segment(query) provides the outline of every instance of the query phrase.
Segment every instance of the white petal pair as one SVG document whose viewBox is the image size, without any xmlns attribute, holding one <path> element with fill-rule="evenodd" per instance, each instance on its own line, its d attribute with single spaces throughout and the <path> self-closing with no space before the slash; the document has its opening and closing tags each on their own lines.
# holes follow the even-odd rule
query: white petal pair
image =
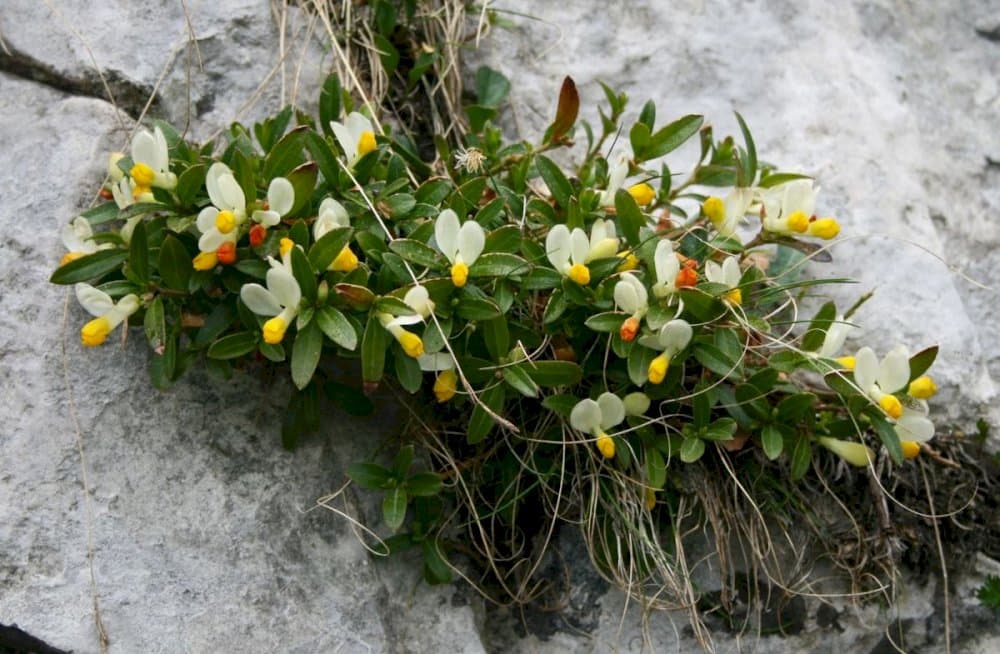
<svg viewBox="0 0 1000 654">
<path fill-rule="evenodd" d="M 708 281 L 724 285 L 728 288 L 734 288 L 738 286 L 741 278 L 741 273 L 738 260 L 733 255 L 725 259 L 721 266 L 717 263 L 713 261 L 707 261 L 705 265 L 705 276 Z"/>
<path fill-rule="evenodd" d="M 605 431 L 625 420 L 625 406 L 621 399 L 613 393 L 605 392 L 600 395 L 596 401 L 588 398 L 577 403 L 571 411 L 570 423 L 573 428 L 584 433 L 594 434 Z"/>
<path fill-rule="evenodd" d="M 364 135 L 369 132 L 374 139 L 374 129 L 370 120 L 358 112 L 351 112 L 343 124 L 332 120 L 330 126 L 345 155 L 349 167 L 353 167 L 363 154 L 359 152 L 359 145 Z"/>
<path fill-rule="evenodd" d="M 435 222 L 434 231 L 437 247 L 451 264 L 460 263 L 470 265 L 476 261 L 485 247 L 485 232 L 481 225 L 473 219 L 462 224 L 454 211 L 449 208 L 440 213 Z"/>
<path fill-rule="evenodd" d="M 286 308 L 296 309 L 301 301 L 301 291 L 297 282 L 291 272 L 279 265 L 267 271 L 266 278 L 267 289 L 256 283 L 245 284 L 241 289 L 240 296 L 245 305 L 256 314 L 266 316 L 274 316 L 279 314 Z"/>
<path fill-rule="evenodd" d="M 671 357 L 686 348 L 693 336 L 693 330 L 690 324 L 682 319 L 675 319 L 668 322 L 655 334 L 641 338 L 639 343 L 645 347 L 661 351 Z"/>
<path fill-rule="evenodd" d="M 117 303 L 106 293 L 86 283 L 78 283 L 74 286 L 75 294 L 79 303 L 87 312 L 96 317 L 103 317 L 108 323 L 109 329 L 113 329 L 140 308 L 139 298 L 133 294 L 124 295 Z"/>
<path fill-rule="evenodd" d="M 276 177 L 270 182 L 267 195 L 268 210 L 255 210 L 252 216 L 253 221 L 267 227 L 272 227 L 280 223 L 282 217 L 291 211 L 295 200 L 294 189 L 290 181 L 283 177 Z"/>
<path fill-rule="evenodd" d="M 338 227 L 346 227 L 350 226 L 350 219 L 347 211 L 342 204 L 332 198 L 325 198 L 320 205 L 317 219 L 313 226 L 313 236 L 317 241 L 329 232 Z"/>
<path fill-rule="evenodd" d="M 615 286 L 613 294 L 616 303 L 622 310 L 631 315 L 638 316 L 644 315 L 648 309 L 648 294 L 646 288 L 636 276 L 629 272 L 624 272 Z"/>
<path fill-rule="evenodd" d="M 880 362 L 871 347 L 863 347 L 856 353 L 855 360 L 854 377 L 857 384 L 864 393 L 870 394 L 873 388 L 882 393 L 894 393 L 900 391 L 908 384 L 910 375 L 909 356 L 905 346 L 899 345 L 892 349 Z"/>
</svg>

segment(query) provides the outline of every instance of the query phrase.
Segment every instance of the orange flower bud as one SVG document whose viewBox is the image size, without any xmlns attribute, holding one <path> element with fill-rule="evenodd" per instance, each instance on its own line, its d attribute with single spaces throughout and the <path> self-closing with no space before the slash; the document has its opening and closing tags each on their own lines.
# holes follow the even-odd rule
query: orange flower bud
<svg viewBox="0 0 1000 654">
<path fill-rule="evenodd" d="M 267 233 L 267 228 L 260 224 L 255 224 L 250 230 L 249 235 L 249 239 L 251 247 L 259 247 L 265 240 Z"/>
<path fill-rule="evenodd" d="M 690 267 L 685 266 L 685 267 L 679 271 L 675 279 L 674 285 L 678 288 L 689 287 L 694 287 L 697 283 L 697 271 Z"/>
<path fill-rule="evenodd" d="M 634 315 L 625 320 L 623 324 L 621 325 L 619 334 L 624 342 L 632 342 L 636 337 L 640 328 L 640 322 Z"/>
<path fill-rule="evenodd" d="M 236 262 L 237 258 L 235 244 L 231 242 L 224 242 L 216 251 L 216 255 L 219 263 L 226 265 L 230 265 Z"/>
</svg>

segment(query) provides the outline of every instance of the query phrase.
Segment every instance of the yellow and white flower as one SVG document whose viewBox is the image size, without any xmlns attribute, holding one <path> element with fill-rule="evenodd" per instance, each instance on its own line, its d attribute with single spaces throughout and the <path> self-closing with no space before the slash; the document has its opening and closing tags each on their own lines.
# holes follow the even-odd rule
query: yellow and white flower
<svg viewBox="0 0 1000 654">
<path fill-rule="evenodd" d="M 656 280 L 651 287 L 654 296 L 661 299 L 669 296 L 677 292 L 676 279 L 680 270 L 680 263 L 672 247 L 672 243 L 666 239 L 661 239 L 657 244 L 654 254 L 654 269 Z"/>
<path fill-rule="evenodd" d="M 617 192 L 623 185 L 629 170 L 629 157 L 624 153 L 619 155 L 609 170 L 609 180 L 607 189 L 602 192 L 600 199 L 600 205 L 603 207 L 613 207 L 615 204 L 615 196 Z"/>
<path fill-rule="evenodd" d="M 82 345 L 89 347 L 94 347 L 104 343 L 110 332 L 140 308 L 139 298 L 134 294 L 125 295 L 116 303 L 108 294 L 101 291 L 88 284 L 79 283 L 74 286 L 76 296 L 81 306 L 95 318 L 82 327 L 80 333 Z"/>
<path fill-rule="evenodd" d="M 742 188 L 738 187 L 731 190 L 725 199 L 715 196 L 709 196 L 702 205 L 703 212 L 721 236 L 726 237 L 732 236 L 735 232 L 739 222 L 746 214 L 749 209 L 753 199 L 753 190 L 749 188 Z"/>
<path fill-rule="evenodd" d="M 760 192 L 759 198 L 762 208 L 762 226 L 767 231 L 782 235 L 805 234 L 825 239 L 832 239 L 839 233 L 840 225 L 833 217 L 816 218 L 815 213 L 816 196 L 819 189 L 814 189 L 812 179 L 796 179 Z"/>
<path fill-rule="evenodd" d="M 843 315 L 838 315 L 833 322 L 830 323 L 824 336 L 823 342 L 817 353 L 819 357 L 826 358 L 835 358 L 840 351 L 848 335 L 855 328 L 849 323 L 844 321 Z M 851 358 L 849 369 L 855 367 Z"/>
<path fill-rule="evenodd" d="M 268 228 L 278 225 L 283 217 L 292 209 L 295 201 L 294 189 L 290 181 L 283 177 L 275 177 L 269 184 L 267 196 L 267 209 L 255 210 L 251 217 L 252 221 Z"/>
<path fill-rule="evenodd" d="M 741 272 L 738 260 L 734 255 L 725 259 L 721 265 L 713 261 L 707 261 L 705 265 L 705 277 L 710 282 L 720 284 L 729 289 L 724 296 L 724 300 L 733 305 L 739 305 L 742 301 L 742 293 L 739 284 L 741 277 Z"/>
<path fill-rule="evenodd" d="M 467 282 L 470 266 L 476 261 L 484 249 L 486 236 L 484 230 L 480 224 L 474 220 L 470 220 L 461 225 L 456 213 L 450 209 L 446 209 L 439 214 L 435 222 L 434 229 L 435 239 L 438 248 L 451 264 L 451 279 L 455 287 L 463 287 Z"/>
<path fill-rule="evenodd" d="M 262 333 L 265 342 L 272 345 L 280 343 L 292 321 L 298 314 L 302 296 L 300 287 L 291 271 L 290 260 L 290 252 L 295 243 L 286 238 L 281 241 L 282 262 L 269 258 L 271 266 L 266 275 L 266 288 L 256 283 L 245 284 L 240 291 L 241 300 L 253 313 L 264 316 L 273 316 L 262 326 Z"/>
<path fill-rule="evenodd" d="M 169 170 L 169 152 L 165 137 L 161 129 L 157 125 L 152 133 L 144 129 L 139 130 L 133 138 L 131 146 L 131 154 L 134 164 L 128 173 L 135 185 L 134 193 L 137 197 L 141 193 L 148 192 L 151 187 L 155 187 L 170 190 L 175 189 L 177 182 L 177 176 Z"/>
<path fill-rule="evenodd" d="M 894 421 L 896 432 L 901 441 L 926 442 L 934 436 L 934 425 L 927 417 L 927 404 L 922 400 L 915 400 L 912 406 L 905 406 L 894 394 L 908 389 L 910 373 L 908 350 L 901 345 L 892 349 L 880 362 L 872 349 L 868 347 L 861 348 L 855 356 L 854 379 L 861 391 L 878 405 L 886 415 Z"/>
<path fill-rule="evenodd" d="M 376 317 L 382 325 L 397 341 L 407 355 L 418 360 L 424 353 L 424 347 L 422 339 L 418 335 L 403 329 L 404 326 L 420 323 L 430 316 L 436 306 L 430 298 L 426 287 L 418 284 L 409 289 L 403 299 L 408 306 L 415 311 L 415 314 L 398 316 L 383 312 L 377 312 Z"/>
<path fill-rule="evenodd" d="M 594 260 L 615 256 L 618 250 L 619 240 L 616 236 L 614 225 L 611 221 L 599 219 L 594 222 L 589 240 L 583 229 L 575 228 L 571 231 L 563 224 L 555 225 L 546 237 L 546 253 L 549 260 L 558 272 L 580 285 L 587 285 L 590 281 L 590 271 L 586 264 Z"/>
<path fill-rule="evenodd" d="M 333 198 L 325 198 L 320 205 L 318 216 L 313 226 L 313 235 L 316 242 L 335 228 L 350 226 L 350 217 L 343 205 Z M 351 272 L 357 268 L 359 264 L 358 258 L 347 244 L 328 267 L 328 270 L 339 272 Z"/>
<path fill-rule="evenodd" d="M 682 319 L 675 319 L 668 322 L 655 334 L 642 337 L 638 344 L 662 352 L 650 362 L 647 371 L 648 381 L 653 384 L 661 384 L 666 375 L 671 358 L 687 347 L 692 338 L 693 332 L 692 328 L 688 322 Z"/>
<path fill-rule="evenodd" d="M 608 459 L 615 457 L 615 444 L 613 439 L 606 433 L 608 429 L 617 425 L 624 421 L 626 413 L 624 404 L 618 396 L 608 391 L 600 395 L 596 401 L 588 398 L 577 403 L 571 411 L 570 424 L 574 429 L 591 435 L 596 438 L 596 445 L 602 456 Z"/>
<path fill-rule="evenodd" d="M 343 124 L 332 120 L 330 126 L 346 158 L 348 167 L 353 167 L 360 158 L 377 148 L 374 128 L 370 120 L 358 112 L 352 112 L 346 119 Z"/>
<path fill-rule="evenodd" d="M 198 245 L 201 252 L 194 260 L 194 267 L 198 270 L 211 270 L 218 262 L 217 253 L 220 247 L 227 243 L 234 248 L 239 236 L 239 228 L 247 219 L 245 194 L 227 165 L 217 161 L 209 169 L 206 175 L 206 187 L 212 205 L 206 207 L 199 213 L 196 224 L 201 234 Z"/>
<path fill-rule="evenodd" d="M 640 329 L 642 319 L 648 311 L 648 293 L 642 282 L 635 276 L 628 272 L 624 272 L 614 287 L 613 295 L 617 306 L 630 315 L 622 325 L 619 331 L 621 337 L 626 343 L 634 340 Z"/>
<path fill-rule="evenodd" d="M 82 216 L 78 216 L 72 223 L 64 226 L 61 232 L 61 239 L 68 252 L 61 258 L 60 266 L 103 249 L 114 247 L 109 243 L 100 244 L 93 240 L 94 233 L 89 221 Z"/>
<path fill-rule="evenodd" d="M 458 380 L 454 360 L 451 355 L 445 352 L 424 353 L 416 358 L 421 370 L 427 372 L 436 372 L 437 374 L 433 388 L 433 392 L 439 403 L 444 403 L 451 399 L 456 393 Z"/>
</svg>

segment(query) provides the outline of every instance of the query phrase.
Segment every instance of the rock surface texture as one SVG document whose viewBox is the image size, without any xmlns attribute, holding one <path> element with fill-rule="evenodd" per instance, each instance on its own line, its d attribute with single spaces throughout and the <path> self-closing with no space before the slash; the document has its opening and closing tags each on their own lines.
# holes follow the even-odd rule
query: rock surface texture
<svg viewBox="0 0 1000 654">
<path fill-rule="evenodd" d="M 325 65 L 321 35 L 312 14 L 264 0 L 109 2 L 5 0 L 0 18 L 0 211 L 0 418 L 0 617 L 58 648 L 88 654 L 102 650 L 95 620 L 95 600 L 113 652 L 546 652 L 693 651 L 683 617 L 653 617 L 646 638 L 634 610 L 622 621 L 623 599 L 593 578 L 579 580 L 564 618 L 526 621 L 489 610 L 467 590 L 423 586 L 401 563 L 372 560 L 344 521 L 313 505 L 316 499 L 341 485 L 346 464 L 368 454 L 373 434 L 392 434 L 403 417 L 387 409 L 372 421 L 333 415 L 330 433 L 287 454 L 277 440 L 286 382 L 261 383 L 248 376 L 224 384 L 194 375 L 166 394 L 151 389 L 142 339 L 82 352 L 75 335 L 83 313 L 65 291 L 46 282 L 62 252 L 58 229 L 91 201 L 109 150 L 121 148 L 154 87 L 159 90 L 149 110 L 204 138 L 236 119 L 250 121 L 294 100 L 314 102 Z M 949 266 L 992 288 L 1000 281 L 1000 56 L 995 9 L 990 2 L 629 2 L 507 0 L 490 6 L 511 11 L 512 30 L 494 32 L 475 59 L 508 73 L 514 83 L 509 124 L 535 137 L 550 118 L 562 75 L 574 76 L 592 121 L 601 79 L 641 102 L 655 98 L 661 122 L 687 112 L 705 113 L 720 131 L 734 131 L 733 108 L 745 115 L 768 159 L 814 174 L 824 188 L 820 203 L 844 222 L 844 242 L 834 247 L 837 272 L 861 280 L 849 293 L 877 290 L 857 319 L 869 329 L 855 343 L 942 345 L 937 369 L 944 391 L 932 407 L 947 420 L 1000 422 L 995 384 L 1000 378 L 1000 319 L 996 291 L 970 283 Z M 811 612 L 796 637 L 718 636 L 718 651 L 889 652 L 884 615 Z M 904 586 L 899 616 L 912 652 L 941 650 L 941 594 L 934 582 Z M 954 632 L 962 652 L 997 652 L 1000 634 L 975 599 L 975 576 L 954 581 Z M 364 513 L 350 496 L 342 509 Z M 122 112 L 106 101 L 109 88 Z"/>
</svg>

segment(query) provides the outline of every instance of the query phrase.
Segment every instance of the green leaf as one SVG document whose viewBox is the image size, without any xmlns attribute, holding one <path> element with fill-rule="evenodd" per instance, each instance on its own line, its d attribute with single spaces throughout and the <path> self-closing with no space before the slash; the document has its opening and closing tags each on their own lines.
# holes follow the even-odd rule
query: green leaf
<svg viewBox="0 0 1000 654">
<path fill-rule="evenodd" d="M 522 258 L 513 254 L 497 252 L 481 255 L 469 268 L 469 277 L 503 277 L 511 275 L 526 274 L 530 269 L 530 265 Z"/>
<path fill-rule="evenodd" d="M 480 443 L 487 436 L 494 426 L 493 418 L 477 403 L 472 411 L 467 432 L 467 443 L 472 444 Z M 478 394 L 479 400 L 499 416 L 503 410 L 506 395 L 504 384 L 496 384 Z"/>
<path fill-rule="evenodd" d="M 898 465 L 903 464 L 903 458 L 900 440 L 894 426 L 883 417 L 879 409 L 870 406 L 866 413 L 870 419 L 872 424 L 893 461 Z"/>
<path fill-rule="evenodd" d="M 487 299 L 465 296 L 460 299 L 456 307 L 456 313 L 461 317 L 467 320 L 491 320 L 500 317 L 503 313 L 497 305 L 492 301 Z"/>
<path fill-rule="evenodd" d="M 773 424 L 764 425 L 761 435 L 761 442 L 763 450 L 769 460 L 775 460 L 782 454 L 784 446 L 784 439 L 780 430 Z"/>
<path fill-rule="evenodd" d="M 680 457 L 683 462 L 688 463 L 692 463 L 697 461 L 703 456 L 705 449 L 705 443 L 700 438 L 685 437 L 682 442 L 680 449 Z"/>
<path fill-rule="evenodd" d="M 391 295 L 387 295 L 378 298 L 375 303 L 375 309 L 377 312 L 388 313 L 394 316 L 403 316 L 416 315 L 416 311 L 400 298 Z"/>
<path fill-rule="evenodd" d="M 49 281 L 54 284 L 60 284 L 64 285 L 90 281 L 101 277 L 121 267 L 129 255 L 128 251 L 121 249 L 104 249 L 74 260 L 59 267 L 52 274 Z M 188 267 L 191 261 L 187 261 Z"/>
<path fill-rule="evenodd" d="M 217 340 L 208 348 L 207 357 L 214 359 L 231 359 L 239 357 L 255 350 L 257 346 L 259 335 L 255 332 L 245 331 L 229 335 Z"/>
<path fill-rule="evenodd" d="M 163 303 L 161 297 L 157 296 L 150 304 L 146 310 L 144 321 L 144 330 L 151 349 L 156 350 L 164 345 L 167 337 Z"/>
<path fill-rule="evenodd" d="M 558 165 L 543 155 L 536 156 L 536 165 L 541 176 L 551 192 L 553 197 L 559 205 L 565 208 L 569 205 L 569 201 L 573 194 L 573 189 L 569 181 Z"/>
<path fill-rule="evenodd" d="M 348 467 L 347 472 L 348 477 L 353 481 L 364 488 L 372 490 L 386 489 L 392 483 L 392 477 L 388 469 L 374 463 L 361 462 L 352 464 Z"/>
<path fill-rule="evenodd" d="M 803 477 L 808 470 L 811 462 L 812 455 L 811 446 L 808 438 L 804 436 L 800 435 L 796 440 L 790 455 L 790 476 L 792 480 L 797 480 Z"/>
<path fill-rule="evenodd" d="M 629 131 L 629 140 L 632 147 L 634 158 L 638 163 L 652 157 L 647 156 L 646 152 L 651 143 L 651 130 L 649 126 L 641 122 L 636 122 Z"/>
<path fill-rule="evenodd" d="M 509 341 L 509 332 L 506 318 L 502 316 L 493 319 L 479 322 L 479 327 L 483 336 L 487 349 L 493 361 L 499 361 L 501 357 L 506 356 L 510 348 Z"/>
<path fill-rule="evenodd" d="M 451 569 L 447 564 L 441 552 L 439 544 L 435 540 L 429 539 L 425 539 L 422 544 L 422 548 L 424 559 L 424 578 L 430 584 L 444 584 L 451 583 L 453 577 Z"/>
<path fill-rule="evenodd" d="M 302 209 L 310 204 L 315 189 L 318 176 L 318 167 L 316 163 L 309 161 L 298 166 L 285 176 L 293 186 L 294 198 L 293 205 L 286 216 L 295 216 Z"/>
<path fill-rule="evenodd" d="M 805 333 L 802 340 L 801 349 L 807 351 L 813 351 L 817 350 L 822 346 L 827 332 L 833 322 L 836 318 L 836 307 L 833 301 L 824 304 L 816 314 L 810 323 L 809 327 Z"/>
<path fill-rule="evenodd" d="M 80 215 L 87 219 L 90 224 L 94 226 L 114 220 L 119 217 L 119 208 L 115 201 L 103 203 L 85 211 Z"/>
<path fill-rule="evenodd" d="M 734 112 L 740 127 L 746 146 L 746 156 L 745 167 L 743 173 L 743 178 L 744 186 L 752 186 L 756 176 L 757 164 L 757 155 L 754 141 L 749 129 L 740 113 Z"/>
<path fill-rule="evenodd" d="M 483 256 L 490 253 L 515 253 L 519 251 L 521 246 L 522 236 L 520 228 L 515 225 L 506 225 L 490 232 L 486 238 Z"/>
<path fill-rule="evenodd" d="M 341 103 L 341 87 L 338 75 L 335 72 L 327 77 L 323 84 L 319 98 L 319 117 L 320 125 L 324 133 L 329 137 L 333 137 L 334 135 L 330 126 L 331 121 L 339 121 L 342 106 Z"/>
<path fill-rule="evenodd" d="M 666 464 L 659 450 L 654 447 L 647 447 L 645 450 L 645 465 L 646 483 L 651 487 L 655 489 L 662 489 L 666 481 Z"/>
<path fill-rule="evenodd" d="M 422 266 L 435 268 L 443 266 L 445 261 L 440 253 L 426 244 L 412 239 L 401 238 L 389 241 L 389 249 L 405 260 Z"/>
<path fill-rule="evenodd" d="M 397 486 L 387 490 L 382 505 L 383 518 L 387 526 L 393 531 L 398 530 L 402 525 L 405 519 L 408 499 L 405 489 L 401 486 Z"/>
<path fill-rule="evenodd" d="M 658 353 L 650 349 L 634 343 L 627 356 L 627 370 L 631 381 L 636 385 L 640 386 L 645 384 L 648 380 L 648 370 L 649 366 Z"/>
<path fill-rule="evenodd" d="M 362 339 L 362 377 L 365 382 L 377 382 L 382 378 L 384 369 L 386 351 L 389 345 L 389 334 L 375 317 L 373 312 L 369 317 Z"/>
<path fill-rule="evenodd" d="M 524 277 L 521 285 L 523 290 L 542 290 L 554 288 L 561 285 L 563 277 L 554 269 L 536 266 Z"/>
<path fill-rule="evenodd" d="M 406 489 L 411 496 L 420 497 L 433 496 L 440 492 L 443 486 L 440 475 L 432 472 L 421 472 L 410 476 L 405 483 Z"/>
<path fill-rule="evenodd" d="M 497 107 L 504 101 L 511 89 L 510 81 L 501 73 L 486 66 L 481 66 L 477 71 L 475 78 L 475 87 L 478 104 L 487 107 Z"/>
<path fill-rule="evenodd" d="M 193 204 L 198 194 L 204 186 L 207 170 L 207 166 L 203 164 L 197 164 L 188 167 L 178 178 L 175 190 L 179 203 L 183 206 L 187 206 Z"/>
<path fill-rule="evenodd" d="M 615 193 L 615 207 L 623 235 L 630 246 L 636 247 L 640 244 L 639 230 L 648 222 L 632 196 L 627 191 L 620 189 Z"/>
<path fill-rule="evenodd" d="M 306 327 L 297 333 L 292 351 L 291 366 L 291 373 L 293 381 L 301 391 L 311 380 L 317 366 L 322 351 L 323 335 L 316 322 L 310 322 Z"/>
<path fill-rule="evenodd" d="M 514 364 L 501 368 L 502 377 L 510 386 L 523 395 L 527 397 L 536 397 L 540 388 L 532 379 L 525 368 L 531 364 Z"/>
<path fill-rule="evenodd" d="M 543 324 L 549 324 L 561 317 L 568 307 L 568 302 L 566 296 L 562 291 L 557 289 L 550 296 L 543 313 Z"/>
<path fill-rule="evenodd" d="M 336 183 L 341 168 L 328 142 L 317 133 L 310 131 L 303 134 L 304 144 L 312 155 L 319 167 L 319 170 L 325 180 L 331 185 Z"/>
<path fill-rule="evenodd" d="M 374 41 L 381 63 L 386 75 L 391 76 L 398 66 L 400 59 L 400 53 L 390 41 L 382 34 L 376 33 L 374 36 Z"/>
<path fill-rule="evenodd" d="M 221 335 L 235 320 L 237 316 L 235 309 L 229 304 L 217 304 L 205 319 L 204 323 L 195 336 L 193 343 L 193 347 L 198 348 L 202 348 L 208 345 Z"/>
<path fill-rule="evenodd" d="M 413 210 L 416 205 L 416 201 L 413 195 L 406 193 L 397 193 L 386 199 L 385 203 L 389 216 L 396 220 L 404 218 Z"/>
<path fill-rule="evenodd" d="M 799 179 L 812 179 L 812 177 L 797 173 L 790 173 L 779 172 L 775 173 L 771 173 L 762 177 L 757 186 L 761 188 L 770 188 L 791 181 Z"/>
<path fill-rule="evenodd" d="M 714 373 L 724 378 L 732 374 L 737 373 L 739 369 L 735 362 L 718 348 L 707 343 L 697 343 L 694 349 L 694 355 L 697 361 Z"/>
<path fill-rule="evenodd" d="M 629 317 L 628 314 L 620 312 L 605 312 L 590 316 L 584 321 L 585 326 L 593 331 L 605 333 L 617 333 L 620 329 L 625 320 Z"/>
<path fill-rule="evenodd" d="M 303 297 L 310 302 L 314 302 L 317 296 L 318 288 L 316 277 L 316 273 L 303 251 L 297 247 L 292 247 L 290 254 L 292 272 L 295 279 L 298 283 Z"/>
<path fill-rule="evenodd" d="M 735 186 L 737 180 L 734 167 L 711 164 L 698 167 L 694 176 L 694 183 L 706 186 L 719 187 Z"/>
<path fill-rule="evenodd" d="M 314 269 L 320 271 L 325 271 L 350 241 L 353 231 L 351 227 L 336 227 L 327 233 L 312 245 L 309 250 L 308 259 Z"/>
<path fill-rule="evenodd" d="M 175 291 L 187 292 L 192 270 L 192 259 L 181 241 L 172 235 L 167 235 L 161 245 L 158 262 L 158 270 L 163 284 L 168 288 Z"/>
<path fill-rule="evenodd" d="M 367 311 L 376 300 L 376 296 L 371 290 L 366 287 L 347 283 L 339 283 L 334 286 L 334 290 L 338 296 L 350 305 L 354 309 L 360 311 Z"/>
<path fill-rule="evenodd" d="M 423 380 L 423 375 L 419 365 L 416 359 L 406 355 L 398 348 L 395 352 L 393 359 L 396 378 L 403 389 L 411 394 L 419 391 Z"/>
<path fill-rule="evenodd" d="M 302 125 L 285 134 L 272 148 L 265 158 L 263 166 L 263 175 L 265 179 L 270 180 L 276 177 L 284 176 L 298 166 L 303 163 L 304 133 L 310 128 Z M 247 199 L 252 200 L 254 196 L 248 194 Z"/>
<path fill-rule="evenodd" d="M 566 418 L 570 416 L 572 410 L 580 400 L 576 396 L 568 394 L 556 394 L 544 398 L 542 402 L 542 406 Z"/>
<path fill-rule="evenodd" d="M 259 350 L 262 355 L 270 361 L 277 363 L 283 362 L 286 357 L 284 347 L 280 344 L 270 344 L 262 341 L 259 345 Z"/>
<path fill-rule="evenodd" d="M 790 423 L 797 423 L 812 418 L 811 413 L 817 399 L 816 395 L 807 392 L 790 395 L 781 400 L 777 407 L 777 418 L 783 422 Z"/>
<path fill-rule="evenodd" d="M 715 441 L 726 441 L 731 440 L 737 429 L 737 424 L 732 418 L 720 418 L 706 427 L 702 438 Z"/>
<path fill-rule="evenodd" d="M 149 251 L 146 227 L 145 222 L 140 220 L 134 228 L 129 246 L 129 267 L 136 281 L 142 284 L 148 283 L 150 278 L 149 257 Z"/>
<path fill-rule="evenodd" d="M 341 311 L 331 306 L 326 306 L 316 312 L 316 322 L 324 334 L 334 343 L 345 349 L 353 351 L 357 345 L 357 334 L 354 328 Z"/>
<path fill-rule="evenodd" d="M 779 372 L 790 373 L 794 371 L 805 359 L 799 354 L 790 350 L 786 350 L 773 354 L 768 360 L 769 367 Z"/>
<path fill-rule="evenodd" d="M 583 370 L 576 362 L 549 360 L 545 361 L 524 362 L 523 366 L 530 378 L 538 385 L 544 387 L 570 386 L 576 384 L 582 379 Z"/>
<path fill-rule="evenodd" d="M 856 395 L 858 391 L 853 384 L 853 374 L 847 371 L 837 371 L 824 374 L 824 380 L 828 387 L 834 391 L 846 397 Z"/>
<path fill-rule="evenodd" d="M 703 115 L 687 115 L 665 126 L 650 136 L 649 148 L 644 154 L 644 159 L 654 159 L 667 154 L 677 148 L 699 131 L 703 123 Z"/>
<path fill-rule="evenodd" d="M 921 351 L 914 355 L 909 359 L 910 373 L 910 377 L 909 381 L 913 381 L 925 373 L 931 366 L 935 360 L 939 350 L 938 346 L 932 346 Z"/>
</svg>

